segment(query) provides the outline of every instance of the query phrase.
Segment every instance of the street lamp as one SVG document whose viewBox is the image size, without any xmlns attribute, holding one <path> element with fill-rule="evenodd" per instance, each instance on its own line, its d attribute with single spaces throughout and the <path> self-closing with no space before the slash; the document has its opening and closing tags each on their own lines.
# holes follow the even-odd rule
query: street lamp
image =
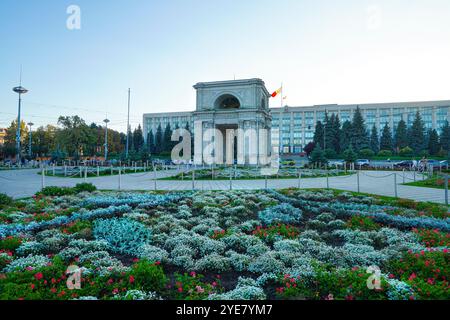
<svg viewBox="0 0 450 320">
<path fill-rule="evenodd" d="M 29 132 L 29 157 L 31 161 L 32 155 L 32 126 L 35 124 L 31 122 L 29 122 L 28 125 L 30 129 Z"/>
<path fill-rule="evenodd" d="M 109 119 L 105 119 L 103 122 L 106 124 L 105 131 L 105 161 L 107 161 L 108 153 L 108 124 L 110 121 Z"/>
<path fill-rule="evenodd" d="M 16 151 L 17 153 L 16 160 L 20 165 L 21 149 L 21 94 L 25 94 L 29 91 L 22 86 L 18 86 L 13 88 L 13 91 L 19 94 L 18 109 L 18 119 L 17 123 L 16 140 Z"/>
</svg>

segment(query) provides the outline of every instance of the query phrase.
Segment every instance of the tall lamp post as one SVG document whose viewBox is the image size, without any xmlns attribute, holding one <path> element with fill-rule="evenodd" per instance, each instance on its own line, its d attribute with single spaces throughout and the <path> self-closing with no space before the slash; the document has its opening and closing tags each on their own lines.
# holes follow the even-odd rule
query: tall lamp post
<svg viewBox="0 0 450 320">
<path fill-rule="evenodd" d="M 29 157 L 31 161 L 32 155 L 32 126 L 35 124 L 31 122 L 28 123 L 29 129 Z"/>
<path fill-rule="evenodd" d="M 28 90 L 21 86 L 13 87 L 13 91 L 19 94 L 18 109 L 18 119 L 17 123 L 16 140 L 16 160 L 20 165 L 21 161 L 21 111 L 21 98 L 22 94 L 27 94 Z"/>
<path fill-rule="evenodd" d="M 104 122 L 106 126 L 105 127 L 105 161 L 107 161 L 108 153 L 108 124 L 110 121 L 109 119 L 105 119 Z"/>
</svg>

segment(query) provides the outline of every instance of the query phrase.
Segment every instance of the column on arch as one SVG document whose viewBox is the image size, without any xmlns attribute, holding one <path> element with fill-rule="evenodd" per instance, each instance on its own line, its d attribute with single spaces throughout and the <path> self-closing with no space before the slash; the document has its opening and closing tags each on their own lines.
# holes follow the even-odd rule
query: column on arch
<svg viewBox="0 0 450 320">
<path fill-rule="evenodd" d="M 199 120 L 198 120 L 194 122 L 194 164 L 199 165 L 203 165 L 203 122 Z"/>
</svg>

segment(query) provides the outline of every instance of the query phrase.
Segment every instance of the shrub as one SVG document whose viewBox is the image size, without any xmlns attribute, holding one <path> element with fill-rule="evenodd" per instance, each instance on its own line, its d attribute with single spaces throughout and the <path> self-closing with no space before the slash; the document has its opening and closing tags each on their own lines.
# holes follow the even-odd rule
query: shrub
<svg viewBox="0 0 450 320">
<path fill-rule="evenodd" d="M 300 209 L 296 208 L 289 204 L 283 203 L 283 204 L 267 209 L 263 211 L 258 214 L 259 219 L 263 222 L 264 225 L 270 225 L 274 223 L 284 223 L 288 224 L 301 222 L 300 221 L 302 217 L 302 212 Z"/>
<path fill-rule="evenodd" d="M 399 153 L 400 156 L 405 157 L 412 157 L 414 155 L 414 151 L 409 147 L 404 147 L 406 148 L 401 149 Z"/>
<path fill-rule="evenodd" d="M 378 154 L 379 157 L 392 157 L 393 154 L 392 151 L 388 150 L 381 150 Z"/>
<path fill-rule="evenodd" d="M 112 218 L 114 219 L 104 220 L 103 219 L 95 221 L 94 226 L 93 235 L 98 239 L 106 240 L 110 244 L 111 249 L 119 253 L 127 254 L 135 256 L 138 256 L 142 246 L 150 241 L 151 233 L 144 225 L 138 222 L 124 218 Z"/>
<path fill-rule="evenodd" d="M 11 252 L 15 252 L 15 250 L 21 246 L 22 242 L 21 238 L 10 236 L 2 240 L 0 240 L 0 250 L 10 251 Z"/>
<path fill-rule="evenodd" d="M 203 300 L 207 298 L 211 294 L 216 294 L 222 291 L 220 279 L 216 279 L 211 283 L 204 281 L 204 276 L 196 273 L 192 272 L 189 274 L 186 273 L 182 275 L 175 272 L 175 300 Z"/>
<path fill-rule="evenodd" d="M 160 292 L 164 291 L 165 288 L 168 281 L 166 276 L 161 266 L 152 263 L 147 260 L 141 260 L 134 265 L 129 273 L 129 276 L 133 277 L 133 284 L 141 290 L 149 292 L 149 291 Z"/>
<path fill-rule="evenodd" d="M 1 193 L 0 194 L 0 207 L 11 205 L 13 201 L 13 199 L 5 194 Z"/>
<path fill-rule="evenodd" d="M 360 149 L 359 155 L 360 157 L 368 159 L 372 159 L 375 155 L 375 153 L 370 149 L 362 149 L 361 151 Z"/>
<path fill-rule="evenodd" d="M 415 229 L 412 231 L 418 235 L 421 242 L 429 248 L 436 247 L 449 247 L 450 245 L 450 234 L 448 233 L 443 233 L 438 230 L 420 229 Z"/>
<path fill-rule="evenodd" d="M 52 196 L 50 197 L 57 196 L 61 196 L 70 195 L 74 194 L 74 189 L 66 187 L 60 187 L 50 186 L 52 187 L 47 187 L 42 189 L 40 192 L 36 193 L 37 196 Z"/>
<path fill-rule="evenodd" d="M 354 215 L 347 223 L 348 228 L 355 230 L 369 231 L 378 230 L 380 229 L 380 226 L 371 219 L 370 217 Z"/>
<path fill-rule="evenodd" d="M 97 190 L 97 188 L 91 183 L 80 183 L 76 185 L 74 189 L 75 191 L 75 192 L 79 193 L 83 192 L 87 192 L 91 193 Z"/>
<path fill-rule="evenodd" d="M 253 230 L 253 235 L 259 238 L 269 242 L 273 242 L 276 238 L 289 239 L 294 239 L 298 237 L 300 233 L 299 228 L 290 225 L 282 224 L 279 224 L 265 228 L 263 227 L 258 227 L 254 232 Z"/>
</svg>

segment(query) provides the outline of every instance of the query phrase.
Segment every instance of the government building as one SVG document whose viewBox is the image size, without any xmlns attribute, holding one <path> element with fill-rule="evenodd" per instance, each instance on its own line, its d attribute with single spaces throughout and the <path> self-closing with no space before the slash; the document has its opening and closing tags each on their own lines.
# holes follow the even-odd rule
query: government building
<svg viewBox="0 0 450 320">
<path fill-rule="evenodd" d="M 225 133 L 226 129 L 254 129 L 257 133 L 262 129 L 271 129 L 272 134 L 268 138 L 269 149 L 273 147 L 281 154 L 299 154 L 307 144 L 313 141 L 315 126 L 318 121 L 324 121 L 325 113 L 338 115 L 342 123 L 352 120 L 353 114 L 358 106 L 362 112 L 369 131 L 375 125 L 380 133 L 387 122 L 394 131 L 402 118 L 410 127 L 419 111 L 427 129 L 435 129 L 439 132 L 449 118 L 450 101 L 403 102 L 397 103 L 383 103 L 344 105 L 337 104 L 275 108 L 269 108 L 269 100 L 271 96 L 261 79 L 249 79 L 247 80 L 237 80 L 199 83 L 194 86 L 197 94 L 196 110 L 191 112 L 161 113 L 143 114 L 143 128 L 145 138 L 151 130 L 154 134 L 160 124 L 163 131 L 169 123 L 173 130 L 176 126 L 184 129 L 188 123 L 189 128 L 194 128 L 194 134 L 203 136 L 207 129 L 216 128 Z M 194 146 L 196 162 L 201 163 L 201 150 L 204 146 L 198 144 Z M 243 143 L 242 148 L 249 148 Z"/>
</svg>

